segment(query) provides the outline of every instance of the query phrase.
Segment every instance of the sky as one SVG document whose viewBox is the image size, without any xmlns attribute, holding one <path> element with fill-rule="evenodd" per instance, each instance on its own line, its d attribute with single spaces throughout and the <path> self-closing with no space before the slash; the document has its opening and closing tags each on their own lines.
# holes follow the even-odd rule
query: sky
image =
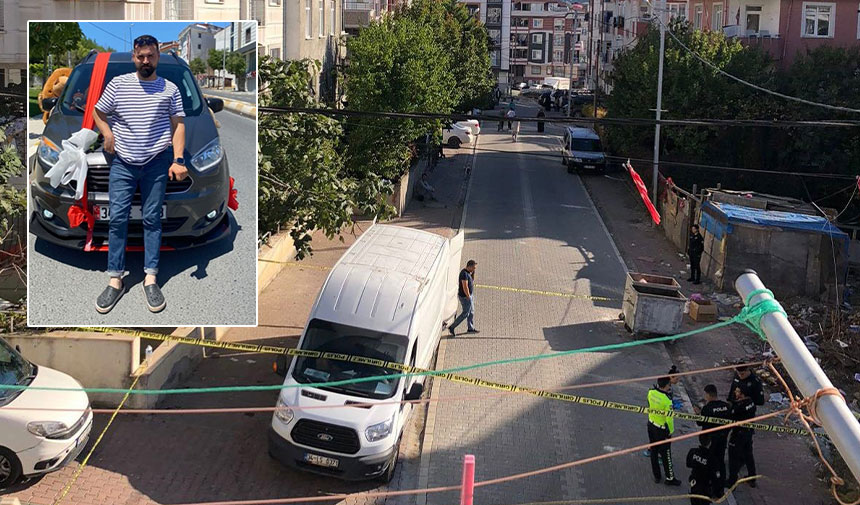
<svg viewBox="0 0 860 505">
<path fill-rule="evenodd" d="M 154 36 L 160 42 L 176 40 L 179 34 L 189 23 L 185 21 L 179 22 L 161 21 L 155 22 L 129 22 L 123 21 L 115 22 L 99 21 L 97 22 L 80 22 L 79 25 L 84 35 L 104 47 L 110 47 L 118 51 L 129 51 L 131 42 L 137 37 L 145 34 Z M 221 22 L 213 22 L 209 24 L 221 27 L 229 26 L 229 23 Z"/>
</svg>

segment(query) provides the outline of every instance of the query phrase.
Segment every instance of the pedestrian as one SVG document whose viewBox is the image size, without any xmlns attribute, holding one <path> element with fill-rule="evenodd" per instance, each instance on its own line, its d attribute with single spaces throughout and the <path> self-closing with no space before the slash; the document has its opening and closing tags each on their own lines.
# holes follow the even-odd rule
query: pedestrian
<svg viewBox="0 0 860 505">
<path fill-rule="evenodd" d="M 714 498 L 719 498 L 724 494 L 726 474 L 725 455 L 729 430 L 722 430 L 710 433 L 711 443 L 711 462 L 714 468 L 714 476 L 712 490 L 709 495 Z M 706 403 L 700 408 L 694 408 L 695 412 L 703 416 L 731 420 L 731 404 L 718 399 L 718 391 L 715 385 L 709 384 L 704 387 L 704 398 Z M 704 430 L 722 425 L 705 421 L 696 421 Z"/>
<path fill-rule="evenodd" d="M 537 111 L 537 119 L 538 117 L 537 126 L 537 131 L 542 133 L 543 131 L 544 133 L 544 121 L 540 120 L 545 118 L 546 116 L 545 112 L 541 109 Z"/>
<path fill-rule="evenodd" d="M 764 405 L 765 401 L 762 383 L 756 375 L 752 371 L 748 365 L 742 365 L 736 368 L 736 375 L 732 382 L 727 399 L 730 403 L 735 401 L 735 390 L 741 387 L 745 388 L 747 394 L 755 404 L 759 406 Z"/>
<path fill-rule="evenodd" d="M 696 284 L 701 284 L 701 268 L 700 264 L 702 255 L 704 250 L 704 239 L 700 233 L 700 226 L 694 223 L 691 227 L 691 231 L 688 244 L 688 254 L 690 262 L 690 277 L 687 281 Z"/>
<path fill-rule="evenodd" d="M 453 338 L 455 335 L 455 329 L 464 319 L 467 320 L 467 333 L 479 333 L 474 324 L 474 281 L 477 264 L 476 260 L 469 260 L 465 268 L 461 270 L 458 283 L 458 297 L 462 311 L 453 322 L 449 328 L 449 333 Z"/>
<path fill-rule="evenodd" d="M 184 111 L 180 91 L 172 82 L 156 75 L 159 58 L 159 45 L 157 40 L 148 34 L 134 39 L 132 56 L 136 72 L 119 75 L 111 79 L 95 106 L 94 121 L 104 139 L 104 151 L 116 154 L 111 164 L 109 175 L 109 208 L 110 212 L 107 269 L 109 284 L 96 300 L 96 310 L 103 314 L 110 312 L 127 288 L 123 280 L 128 274 L 125 270 L 125 256 L 128 233 L 129 217 L 135 192 L 140 187 L 142 207 L 145 276 L 143 286 L 146 303 L 150 311 L 159 312 L 165 308 L 166 301 L 157 283 L 162 235 L 162 210 L 168 179 L 183 181 L 188 173 L 184 157 L 185 139 Z"/>
<path fill-rule="evenodd" d="M 507 111 L 506 116 L 508 128 L 509 131 L 513 130 L 512 129 L 512 123 L 516 117 L 516 111 L 512 108 Z"/>
<path fill-rule="evenodd" d="M 435 195 L 435 188 L 429 184 L 428 177 L 427 173 L 424 173 L 419 181 L 419 185 L 421 190 L 419 193 L 425 198 L 431 200 L 436 200 Z"/>
<path fill-rule="evenodd" d="M 699 446 L 689 450 L 686 460 L 686 466 L 692 470 L 689 477 L 690 493 L 705 496 L 711 496 L 713 469 L 711 461 L 712 453 L 710 448 L 713 442 L 709 434 L 699 434 Z M 702 498 L 698 498 L 690 497 L 691 505 L 709 505 L 712 501 Z"/>
<path fill-rule="evenodd" d="M 650 458 L 655 483 L 659 483 L 661 479 L 660 459 L 662 459 L 663 470 L 665 471 L 665 485 L 679 486 L 682 482 L 675 478 L 672 460 L 670 443 L 665 443 L 657 446 L 651 447 Z M 674 429 L 674 421 L 673 417 L 649 411 L 648 422 L 648 435 L 650 443 L 658 442 L 670 439 Z M 661 377 L 647 395 L 649 409 L 657 411 L 672 411 L 672 400 L 669 393 L 671 389 L 671 382 L 669 377 Z"/>
<path fill-rule="evenodd" d="M 517 142 L 518 135 L 520 130 L 521 121 L 517 120 L 514 120 L 513 124 L 512 135 L 512 140 L 513 142 Z"/>
<path fill-rule="evenodd" d="M 746 426 L 737 426 L 732 429 L 728 442 L 729 474 L 726 486 L 730 488 L 737 482 L 740 469 L 745 466 L 749 476 L 754 476 L 756 472 L 753 451 L 753 428 Z M 756 405 L 750 396 L 750 392 L 743 384 L 733 390 L 735 395 L 735 401 L 732 405 L 731 416 L 733 421 L 744 421 L 756 416 Z M 756 487 L 756 483 L 754 479 L 749 483 L 751 487 Z"/>
</svg>

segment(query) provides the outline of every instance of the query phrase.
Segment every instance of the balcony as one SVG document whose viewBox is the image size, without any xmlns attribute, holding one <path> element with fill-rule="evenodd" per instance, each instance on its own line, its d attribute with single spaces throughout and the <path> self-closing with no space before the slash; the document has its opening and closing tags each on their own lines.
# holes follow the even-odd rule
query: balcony
<svg viewBox="0 0 860 505">
<path fill-rule="evenodd" d="M 375 19 L 379 11 L 379 1 L 348 1 L 344 2 L 343 21 L 344 28 L 360 28 L 368 26 L 371 21 Z"/>
<path fill-rule="evenodd" d="M 784 49 L 785 41 L 778 33 L 772 33 L 768 30 L 752 31 L 744 31 L 737 25 L 723 26 L 723 31 L 727 37 L 738 39 L 743 45 L 750 47 L 757 47 L 768 53 L 772 57 L 777 60 L 780 60 Z"/>
</svg>

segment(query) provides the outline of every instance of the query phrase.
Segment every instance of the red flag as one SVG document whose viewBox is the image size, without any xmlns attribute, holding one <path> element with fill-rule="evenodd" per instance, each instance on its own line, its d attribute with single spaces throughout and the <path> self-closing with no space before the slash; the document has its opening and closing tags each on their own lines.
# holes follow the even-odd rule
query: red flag
<svg viewBox="0 0 860 505">
<path fill-rule="evenodd" d="M 660 224 L 661 220 L 660 216 L 655 207 L 648 196 L 647 190 L 644 183 L 641 178 L 628 161 L 626 167 L 637 188 L 637 189 L 649 212 L 654 223 L 658 225 Z"/>
</svg>

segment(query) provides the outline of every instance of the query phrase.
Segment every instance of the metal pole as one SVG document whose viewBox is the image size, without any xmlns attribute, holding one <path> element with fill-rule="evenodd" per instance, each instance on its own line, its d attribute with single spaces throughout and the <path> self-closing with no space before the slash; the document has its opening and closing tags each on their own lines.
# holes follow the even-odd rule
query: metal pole
<svg viewBox="0 0 860 505">
<path fill-rule="evenodd" d="M 760 326 L 777 355 L 804 397 L 814 396 L 821 389 L 834 387 L 785 316 L 781 313 L 773 312 L 764 316 L 760 322 Z M 816 411 L 823 427 L 856 478 L 860 481 L 860 425 L 850 411 L 843 398 L 832 395 L 824 395 L 819 398 Z M 735 288 L 744 301 L 752 292 L 766 288 L 753 270 L 747 270 L 735 281 Z M 763 300 L 772 299 L 769 294 L 758 294 L 749 301 L 751 305 Z"/>
<path fill-rule="evenodd" d="M 568 93 L 568 105 L 567 103 L 568 111 L 568 117 L 572 117 L 572 95 L 573 83 L 574 61 L 574 52 L 575 42 L 573 42 L 573 38 L 571 35 L 570 54 L 570 73 Z M 576 14 L 574 14 L 573 21 L 573 27 L 572 33 L 575 33 L 576 27 L 575 29 Z"/>
<path fill-rule="evenodd" d="M 601 20 L 597 22 L 597 26 L 600 33 L 596 52 L 595 63 L 594 87 L 593 102 L 593 118 L 597 119 L 597 97 L 599 89 L 599 67 L 603 37 L 603 31 L 602 20 L 603 8 L 602 6 L 603 0 L 600 1 L 601 15 Z M 596 126 L 596 122 L 593 124 Z"/>
<path fill-rule="evenodd" d="M 660 41 L 658 71 L 656 115 L 657 124 L 655 126 L 655 138 L 654 143 L 652 189 L 652 202 L 656 205 L 657 199 L 658 177 L 659 169 L 660 137 L 660 123 L 662 107 L 662 93 L 663 75 L 665 44 L 665 25 L 664 14 L 666 5 L 665 0 L 658 2 L 659 8 L 658 16 L 660 27 Z"/>
<path fill-rule="evenodd" d="M 221 86 L 222 90 L 225 89 L 225 78 L 226 56 L 226 43 L 225 46 L 222 50 L 222 70 L 221 75 L 222 79 Z"/>
<path fill-rule="evenodd" d="M 462 481 L 460 505 L 473 505 L 474 482 L 475 476 L 475 455 L 465 455 L 464 457 Z"/>
<path fill-rule="evenodd" d="M 589 7 L 589 36 L 588 51 L 589 73 L 589 80 L 593 79 L 594 73 L 594 59 L 593 55 L 594 49 L 594 19 L 595 15 L 594 6 L 594 0 L 590 0 Z"/>
</svg>

